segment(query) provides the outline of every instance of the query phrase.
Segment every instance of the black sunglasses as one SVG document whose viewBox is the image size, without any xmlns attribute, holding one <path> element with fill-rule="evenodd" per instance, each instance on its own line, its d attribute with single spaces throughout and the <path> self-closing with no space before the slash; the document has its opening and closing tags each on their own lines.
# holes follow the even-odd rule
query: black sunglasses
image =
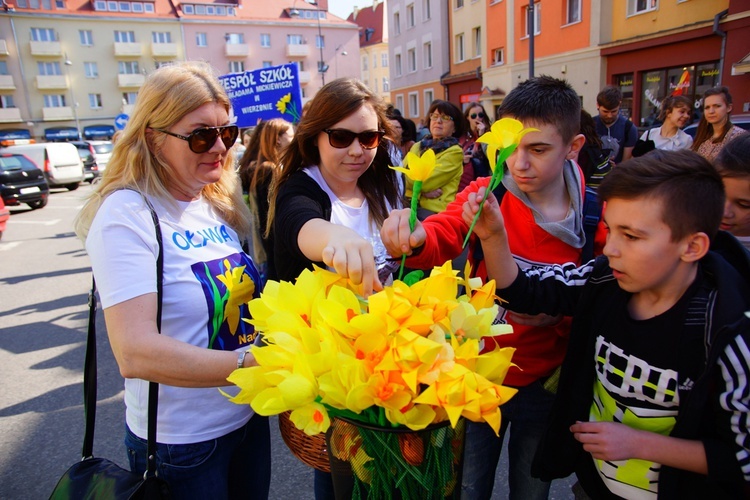
<svg viewBox="0 0 750 500">
<path fill-rule="evenodd" d="M 479 117 L 480 119 L 485 117 L 485 114 L 482 112 L 478 112 L 480 113 L 471 113 L 470 116 L 471 119 L 475 119 L 475 118 Z"/>
<path fill-rule="evenodd" d="M 347 148 L 352 144 L 355 138 L 358 139 L 360 146 L 364 149 L 373 149 L 377 147 L 385 133 L 382 131 L 366 131 L 357 133 L 344 129 L 327 129 L 322 131 L 328 135 L 330 146 L 339 149 Z"/>
<path fill-rule="evenodd" d="M 210 150 L 216 142 L 219 137 L 226 148 L 229 149 L 233 146 L 239 134 L 239 127 L 234 125 L 219 127 L 207 127 L 195 129 L 187 136 L 174 133 L 164 129 L 153 129 L 155 130 L 180 139 L 187 141 L 191 151 L 198 154 L 204 153 Z"/>
</svg>

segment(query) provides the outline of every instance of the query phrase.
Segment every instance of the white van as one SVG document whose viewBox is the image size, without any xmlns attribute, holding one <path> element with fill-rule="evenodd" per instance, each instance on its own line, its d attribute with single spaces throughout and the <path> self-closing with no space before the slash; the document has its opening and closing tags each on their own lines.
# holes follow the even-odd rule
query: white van
<svg viewBox="0 0 750 500">
<path fill-rule="evenodd" d="M 65 187 L 71 191 L 77 189 L 84 176 L 83 164 L 75 146 L 68 143 L 62 143 L 49 142 L 24 145 L 13 145 L 2 149 L 3 152 L 12 153 L 20 153 L 31 159 L 43 172 L 50 187 Z"/>
</svg>

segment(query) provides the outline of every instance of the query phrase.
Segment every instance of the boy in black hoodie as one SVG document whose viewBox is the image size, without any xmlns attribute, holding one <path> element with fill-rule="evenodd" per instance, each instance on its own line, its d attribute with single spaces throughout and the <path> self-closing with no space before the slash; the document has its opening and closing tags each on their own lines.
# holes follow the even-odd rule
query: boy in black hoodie
<svg viewBox="0 0 750 500">
<path fill-rule="evenodd" d="M 721 178 L 709 163 L 690 151 L 668 152 L 659 150 L 620 165 L 605 178 L 599 191 L 609 232 L 603 256 L 579 268 L 572 264 L 520 271 L 508 249 L 504 223 L 495 199 L 490 195 L 474 230 L 482 242 L 489 276 L 497 280 L 498 295 L 509 302 L 504 306 L 517 312 L 573 315 L 574 321 L 549 428 L 537 452 L 532 473 L 548 481 L 575 472 L 584 491 L 592 498 L 739 498 L 745 496 L 750 475 L 750 320 L 744 313 L 750 309 L 750 257 L 737 241 L 727 233 L 717 233 L 723 212 L 724 194 Z M 472 220 L 484 193 L 481 189 L 464 204 L 464 220 Z"/>
</svg>

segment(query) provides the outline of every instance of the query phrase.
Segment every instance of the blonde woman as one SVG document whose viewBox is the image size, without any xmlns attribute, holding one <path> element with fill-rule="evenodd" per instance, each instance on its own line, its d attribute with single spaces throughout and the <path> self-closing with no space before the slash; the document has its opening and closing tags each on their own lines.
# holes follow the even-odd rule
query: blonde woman
<svg viewBox="0 0 750 500">
<path fill-rule="evenodd" d="M 208 64 L 183 63 L 158 69 L 149 76 L 140 91 L 132 117 L 116 144 L 104 178 L 77 218 L 76 231 L 85 242 L 100 294 L 111 345 L 125 384 L 126 424 L 125 442 L 133 472 L 145 471 L 149 380 L 160 384 L 157 438 L 157 473 L 169 483 L 175 498 L 267 498 L 270 479 L 270 439 L 267 419 L 253 414 L 249 406 L 230 403 L 217 387 L 232 392 L 225 379 L 234 369 L 255 364 L 248 349 L 254 337 L 253 327 L 241 319 L 247 316 L 246 301 L 260 293 L 260 277 L 250 257 L 241 248 L 250 231 L 250 213 L 242 198 L 231 151 L 239 132 L 229 121 L 230 101 Z M 156 257 L 159 248 L 149 205 L 153 208 L 160 222 L 164 260 L 161 335 L 157 329 Z"/>
</svg>

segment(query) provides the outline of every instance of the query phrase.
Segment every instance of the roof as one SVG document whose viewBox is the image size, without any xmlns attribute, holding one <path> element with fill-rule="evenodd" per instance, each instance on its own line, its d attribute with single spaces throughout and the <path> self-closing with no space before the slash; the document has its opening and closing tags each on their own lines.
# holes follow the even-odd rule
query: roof
<svg viewBox="0 0 750 500">
<path fill-rule="evenodd" d="M 346 20 L 353 22 L 360 27 L 360 47 L 364 47 L 381 43 L 383 42 L 384 32 L 383 33 L 385 5 L 384 1 L 374 0 L 373 6 L 355 10 Z"/>
</svg>

